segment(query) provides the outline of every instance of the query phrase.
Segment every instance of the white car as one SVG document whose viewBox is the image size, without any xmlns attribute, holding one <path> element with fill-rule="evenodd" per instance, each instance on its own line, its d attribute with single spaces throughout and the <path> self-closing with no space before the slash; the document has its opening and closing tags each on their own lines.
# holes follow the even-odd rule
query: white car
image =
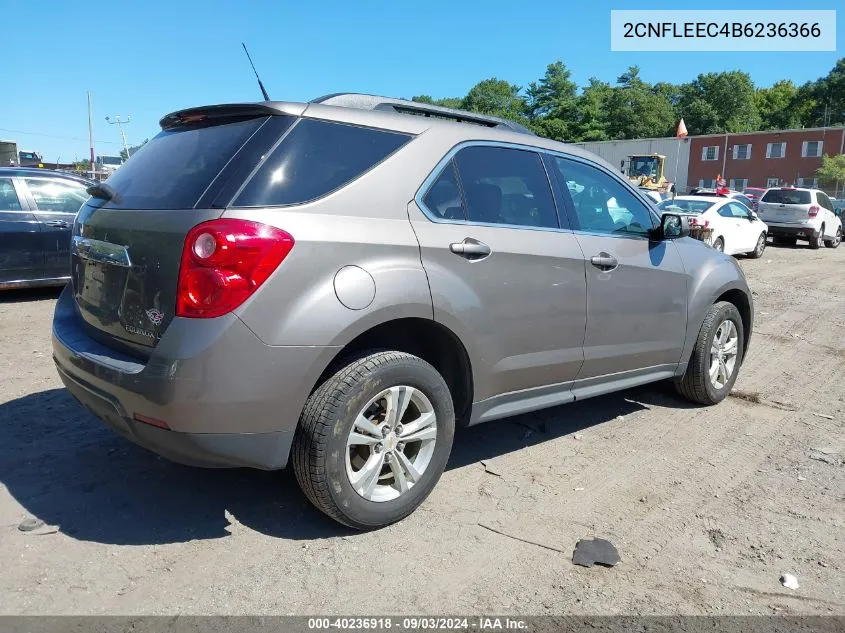
<svg viewBox="0 0 845 633">
<path fill-rule="evenodd" d="M 711 246 L 730 255 L 745 254 L 752 258 L 759 258 L 766 248 L 768 226 L 757 217 L 756 213 L 737 200 L 728 197 L 718 196 L 689 195 L 663 201 L 656 206 L 662 212 L 674 212 L 692 216 L 691 224 L 712 230 Z"/>
<path fill-rule="evenodd" d="M 804 239 L 809 241 L 811 249 L 818 249 L 823 245 L 829 248 L 837 248 L 842 241 L 842 222 L 835 212 L 833 204 L 825 193 L 816 189 L 785 187 L 767 189 L 758 206 L 758 214 L 769 224 L 769 233 L 773 238 L 774 243 L 781 244 L 795 245 L 797 239 Z"/>
<path fill-rule="evenodd" d="M 659 203 L 669 198 L 670 198 L 671 194 L 662 192 L 659 192 L 652 189 L 644 188 L 639 188 L 639 191 L 645 196 L 649 198 L 655 202 L 655 204 Z"/>
</svg>

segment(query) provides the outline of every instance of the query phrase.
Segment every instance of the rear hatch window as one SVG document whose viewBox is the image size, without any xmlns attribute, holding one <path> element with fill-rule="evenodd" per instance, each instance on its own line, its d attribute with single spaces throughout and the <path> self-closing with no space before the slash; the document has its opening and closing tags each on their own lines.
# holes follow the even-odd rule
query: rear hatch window
<svg viewBox="0 0 845 633">
<path fill-rule="evenodd" d="M 784 204 L 794 204 L 801 205 L 810 204 L 811 200 L 811 196 L 809 191 L 788 190 L 780 189 L 774 189 L 768 191 L 760 201 L 767 203 Z"/>
<path fill-rule="evenodd" d="M 706 200 L 681 200 L 676 199 L 672 200 L 665 200 L 657 205 L 661 211 L 670 212 L 680 212 L 697 214 L 701 214 L 714 205 L 714 203 Z"/>
<path fill-rule="evenodd" d="M 106 183 L 119 195 L 99 206 L 110 208 L 157 210 L 166 209 L 192 209 L 205 191 L 237 151 L 266 121 L 268 117 L 232 117 L 222 122 L 217 118 L 211 126 L 207 120 L 181 124 L 164 130 L 147 143 L 110 177 Z"/>
</svg>

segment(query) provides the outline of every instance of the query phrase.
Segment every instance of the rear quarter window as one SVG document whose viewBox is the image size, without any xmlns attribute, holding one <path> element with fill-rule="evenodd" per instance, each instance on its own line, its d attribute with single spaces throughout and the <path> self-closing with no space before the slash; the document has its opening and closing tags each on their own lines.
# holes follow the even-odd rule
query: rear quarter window
<svg viewBox="0 0 845 633">
<path fill-rule="evenodd" d="M 341 188 L 382 161 L 413 138 L 407 134 L 313 119 L 301 119 L 288 133 L 234 200 L 235 207 L 280 206 L 298 204 L 316 199 Z"/>
<path fill-rule="evenodd" d="M 811 200 L 809 191 L 777 190 L 769 190 L 761 200 L 762 202 L 784 204 L 809 204 Z"/>
</svg>

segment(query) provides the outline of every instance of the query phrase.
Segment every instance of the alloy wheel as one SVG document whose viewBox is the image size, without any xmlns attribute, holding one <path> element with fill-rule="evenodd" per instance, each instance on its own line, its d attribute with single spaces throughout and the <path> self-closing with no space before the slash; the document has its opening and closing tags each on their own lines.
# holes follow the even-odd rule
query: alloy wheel
<svg viewBox="0 0 845 633">
<path fill-rule="evenodd" d="M 723 389 L 730 379 L 735 369 L 738 351 L 738 329 L 732 320 L 726 319 L 716 329 L 711 345 L 711 356 L 709 374 L 712 385 L 717 389 Z"/>
<path fill-rule="evenodd" d="M 424 392 L 409 386 L 395 386 L 384 390 L 370 400 L 357 416 L 347 439 L 346 458 L 346 473 L 352 488 L 367 501 L 380 502 L 390 501 L 404 494 L 419 482 L 431 462 L 437 437 L 437 421 L 432 404 Z"/>
</svg>

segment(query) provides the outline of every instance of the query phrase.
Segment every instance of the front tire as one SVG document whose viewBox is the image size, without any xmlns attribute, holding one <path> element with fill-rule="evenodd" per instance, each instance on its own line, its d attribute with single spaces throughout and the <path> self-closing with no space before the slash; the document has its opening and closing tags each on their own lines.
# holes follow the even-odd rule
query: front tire
<svg viewBox="0 0 845 633">
<path fill-rule="evenodd" d="M 755 250 L 747 254 L 749 258 L 760 258 L 765 250 L 767 241 L 765 231 L 759 237 Z"/>
<path fill-rule="evenodd" d="M 704 405 L 713 405 L 722 401 L 730 392 L 736 380 L 743 359 L 744 341 L 744 331 L 741 316 L 734 304 L 722 301 L 713 305 L 708 309 L 698 335 L 686 372 L 680 382 L 675 383 L 678 392 L 690 401 Z"/>
<path fill-rule="evenodd" d="M 830 240 L 826 240 L 824 243 L 827 248 L 835 249 L 839 246 L 842 240 L 842 230 L 841 225 L 837 230 L 834 238 Z"/>
<path fill-rule="evenodd" d="M 314 391 L 305 404 L 294 439 L 292 460 L 296 477 L 307 498 L 319 509 L 340 523 L 361 530 L 380 528 L 405 518 L 419 506 L 433 489 L 444 470 L 451 451 L 455 425 L 455 416 L 451 394 L 442 376 L 427 362 L 408 353 L 390 351 L 371 353 L 350 362 L 335 373 Z"/>
</svg>

